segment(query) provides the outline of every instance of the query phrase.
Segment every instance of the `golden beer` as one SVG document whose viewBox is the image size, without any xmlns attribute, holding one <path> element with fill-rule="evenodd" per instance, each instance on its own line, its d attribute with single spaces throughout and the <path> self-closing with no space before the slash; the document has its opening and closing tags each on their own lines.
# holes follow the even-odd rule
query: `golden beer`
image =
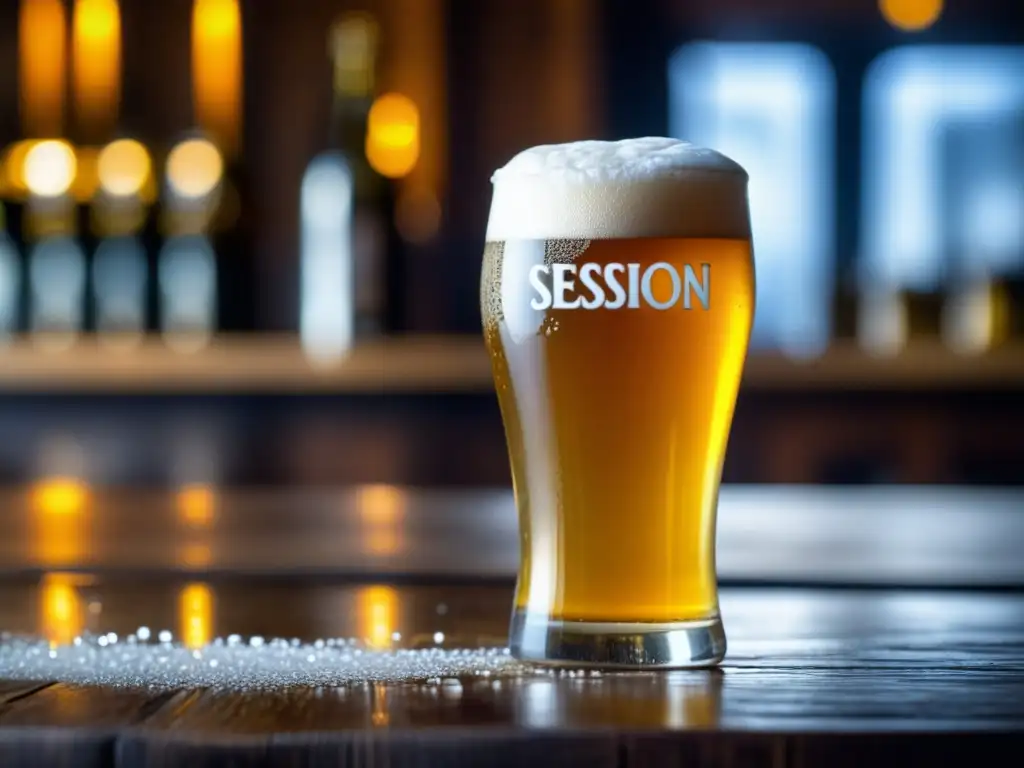
<svg viewBox="0 0 1024 768">
<path fill-rule="evenodd" d="M 527 152 L 575 153 L 594 166 L 581 178 L 497 175 L 481 283 L 483 323 L 506 434 L 521 532 L 521 559 L 510 646 L 517 657 L 541 662 L 641 666 L 692 666 L 718 662 L 725 652 L 725 639 L 718 612 L 714 550 L 716 509 L 721 473 L 754 312 L 754 275 L 747 209 L 745 172 L 726 158 L 667 139 L 538 148 Z M 670 168 L 602 181 L 603 166 L 640 158 L 652 143 L 675 153 Z"/>
</svg>

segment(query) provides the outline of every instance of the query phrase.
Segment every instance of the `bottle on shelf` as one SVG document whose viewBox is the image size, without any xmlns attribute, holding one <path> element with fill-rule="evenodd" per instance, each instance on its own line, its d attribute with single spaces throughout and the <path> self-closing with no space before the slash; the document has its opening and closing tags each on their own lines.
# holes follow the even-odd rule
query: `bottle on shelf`
<svg viewBox="0 0 1024 768">
<path fill-rule="evenodd" d="M 1000 346 L 1008 336 L 1010 321 L 1010 276 L 1021 268 L 1024 257 L 1024 220 L 1021 216 L 1024 196 L 1020 190 L 1019 174 L 1024 171 L 1024 142 L 1019 138 L 1024 125 L 1020 120 L 985 119 L 964 122 L 946 129 L 943 150 L 943 165 L 947 175 L 940 192 L 944 210 L 941 229 L 946 247 L 947 298 L 943 315 L 943 341 L 953 351 L 960 354 L 980 354 Z"/>
<path fill-rule="evenodd" d="M 400 322 L 400 311 L 391 298 L 394 292 L 388 285 L 398 278 L 396 253 L 399 245 L 395 224 L 394 190 L 391 180 L 374 168 L 367 155 L 371 111 L 377 94 L 377 72 L 379 48 L 379 27 L 374 18 L 364 12 L 344 15 L 330 29 L 328 48 L 333 67 L 332 101 L 327 149 L 344 155 L 352 176 L 352 249 L 354 334 L 357 340 L 392 332 Z"/>
<path fill-rule="evenodd" d="M 91 270 L 95 327 L 99 340 L 106 345 L 121 348 L 130 348 L 141 342 L 147 326 L 148 260 L 141 236 L 149 217 L 149 205 L 155 193 L 151 155 L 147 147 L 135 140 L 125 138 L 112 142 L 102 149 L 98 157 L 97 176 L 98 188 L 90 210 L 91 228 L 97 239 Z"/>
<path fill-rule="evenodd" d="M 161 229 L 164 240 L 157 259 L 158 307 L 159 327 L 167 345 L 178 352 L 195 352 L 208 345 L 217 329 L 218 317 L 218 282 L 217 257 L 209 233 L 220 206 L 223 188 L 224 162 L 221 153 L 211 141 L 201 137 L 184 139 L 173 147 L 166 160 L 163 189 Z"/>
<path fill-rule="evenodd" d="M 71 191 L 77 175 L 77 159 L 73 147 L 63 140 L 46 140 L 34 144 L 25 155 L 23 173 L 28 196 L 24 212 L 23 234 L 28 248 L 27 271 L 29 291 L 29 330 L 33 339 L 40 347 L 55 351 L 66 350 L 76 341 L 85 324 L 86 270 L 86 257 L 78 237 L 77 207 Z"/>
</svg>

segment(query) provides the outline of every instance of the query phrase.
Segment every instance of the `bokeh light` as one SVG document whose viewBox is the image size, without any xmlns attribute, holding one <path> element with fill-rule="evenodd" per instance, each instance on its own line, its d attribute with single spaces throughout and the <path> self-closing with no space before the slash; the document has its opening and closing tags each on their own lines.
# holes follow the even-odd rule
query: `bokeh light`
<svg viewBox="0 0 1024 768">
<path fill-rule="evenodd" d="M 179 631 L 184 645 L 191 649 L 198 649 L 209 643 L 212 637 L 213 627 L 214 598 L 210 587 L 201 583 L 193 583 L 185 586 L 179 596 Z"/>
<path fill-rule="evenodd" d="M 420 147 L 419 124 L 419 113 L 415 104 L 406 96 L 390 92 L 377 98 L 369 111 L 365 151 L 371 167 L 382 175 L 391 178 L 400 178 L 412 171 L 418 160 Z"/>
<path fill-rule="evenodd" d="M 938 20 L 943 10 L 944 0 L 879 0 L 879 9 L 886 21 L 895 28 L 905 31 L 912 32 L 924 30 L 933 25 Z"/>
<path fill-rule="evenodd" d="M 406 501 L 406 497 L 402 490 L 394 486 L 383 484 L 362 486 L 358 491 L 358 505 L 363 522 L 370 524 L 393 524 L 403 519 Z"/>
<path fill-rule="evenodd" d="M 395 589 L 387 586 L 375 586 L 360 589 L 357 598 L 357 608 L 361 638 L 373 649 L 384 649 L 392 646 L 398 611 L 398 595 Z"/>
<path fill-rule="evenodd" d="M 209 526 L 214 517 L 216 497 L 214 491 L 210 486 L 202 484 L 187 485 L 178 491 L 176 502 L 179 520 L 192 528 L 204 528 Z"/>
<path fill-rule="evenodd" d="M 224 169 L 222 155 L 211 142 L 201 139 L 191 139 L 178 144 L 171 152 L 167 161 L 167 178 L 171 191 L 179 197 L 193 200 L 205 198 L 215 190 L 222 180 Z"/>
<path fill-rule="evenodd" d="M 104 130 L 116 122 L 121 83 L 121 19 L 117 0 L 75 0 L 73 23 L 73 76 L 75 116 L 80 126 L 95 131 Z"/>
<path fill-rule="evenodd" d="M 380 484 L 365 486 L 359 489 L 357 503 L 364 530 L 363 544 L 366 550 L 374 555 L 388 557 L 396 554 L 404 548 L 401 526 L 405 516 L 407 498 L 401 489 L 390 485 Z"/>
<path fill-rule="evenodd" d="M 231 155 L 237 150 L 242 108 L 242 22 L 238 0 L 195 0 L 192 22 L 192 60 L 194 109 L 199 125 L 208 133 Z"/>
<path fill-rule="evenodd" d="M 203 569 L 208 567 L 212 560 L 212 549 L 208 543 L 200 541 L 192 541 L 184 544 L 180 547 L 178 557 L 178 564 L 183 567 L 189 569 Z"/>
<path fill-rule="evenodd" d="M 19 57 L 19 78 L 20 110 L 23 133 L 29 136 L 46 137 L 61 135 L 63 126 L 67 37 L 65 8 L 62 0 L 23 0 L 20 11 L 18 49 Z"/>
<path fill-rule="evenodd" d="M 116 197 L 125 197 L 139 194 L 151 176 L 152 165 L 149 153 L 140 142 L 130 139 L 121 139 L 110 144 L 101 151 L 98 161 L 98 174 L 100 187 L 109 195 Z"/>
<path fill-rule="evenodd" d="M 82 599 L 78 587 L 81 578 L 69 574 L 51 573 L 44 577 L 40 586 L 40 633 L 48 640 L 52 647 L 69 644 L 83 632 L 83 612 Z"/>
<path fill-rule="evenodd" d="M 3 182 L 0 186 L 5 187 L 9 196 L 22 195 L 28 191 L 25 182 L 25 159 L 31 149 L 39 142 L 35 140 L 24 140 L 8 146 L 4 156 L 2 168 Z"/>
<path fill-rule="evenodd" d="M 30 493 L 31 505 L 37 513 L 49 516 L 69 517 L 80 513 L 85 509 L 88 498 L 88 487 L 80 480 L 73 478 L 56 477 L 41 480 L 33 486 Z"/>
<path fill-rule="evenodd" d="M 46 140 L 38 143 L 31 147 L 25 157 L 23 175 L 26 187 L 33 194 L 42 197 L 58 197 L 66 193 L 74 182 L 77 171 L 77 159 L 74 151 L 68 143 L 60 140 Z"/>
</svg>

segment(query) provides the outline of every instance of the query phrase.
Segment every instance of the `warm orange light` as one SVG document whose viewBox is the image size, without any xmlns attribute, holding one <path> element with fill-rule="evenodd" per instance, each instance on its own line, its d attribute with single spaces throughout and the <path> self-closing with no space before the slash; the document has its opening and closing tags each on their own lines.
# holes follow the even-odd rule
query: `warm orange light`
<svg viewBox="0 0 1024 768">
<path fill-rule="evenodd" d="M 2 170 L 4 185 L 9 195 L 23 195 L 28 191 L 25 182 L 24 173 L 25 159 L 29 152 L 39 141 L 25 140 L 16 143 L 8 147 L 4 157 Z"/>
<path fill-rule="evenodd" d="M 372 724 L 376 727 L 386 727 L 389 723 L 389 715 L 387 699 L 387 685 L 380 683 L 373 683 L 373 708 L 371 718 Z"/>
<path fill-rule="evenodd" d="M 369 114 L 365 150 L 370 165 L 380 174 L 392 178 L 400 178 L 412 171 L 418 161 L 420 145 L 418 108 L 410 99 L 400 94 L 392 93 L 380 96 L 371 107 Z"/>
<path fill-rule="evenodd" d="M 199 528 L 205 528 L 209 526 L 213 519 L 215 508 L 215 494 L 212 488 L 206 485 L 197 484 L 184 487 L 177 493 L 177 511 L 179 520 L 192 527 Z"/>
<path fill-rule="evenodd" d="M 179 614 L 180 632 L 184 645 L 191 649 L 198 649 L 209 643 L 212 635 L 213 629 L 214 598 L 211 590 L 206 584 L 198 583 L 193 583 L 184 587 L 179 596 Z"/>
<path fill-rule="evenodd" d="M 62 0 L 22 0 L 19 24 L 19 86 L 22 124 L 24 133 L 31 136 L 46 137 L 60 136 L 63 131 L 66 55 L 66 18 Z"/>
<path fill-rule="evenodd" d="M 47 574 L 40 585 L 40 632 L 53 646 L 70 644 L 83 631 L 81 596 L 76 586 L 76 578 L 65 574 Z"/>
<path fill-rule="evenodd" d="M 94 197 L 99 186 L 98 166 L 99 152 L 95 147 L 79 147 L 76 151 L 76 175 L 71 187 L 71 194 L 78 202 L 88 202 Z"/>
<path fill-rule="evenodd" d="M 242 108 L 242 26 L 238 0 L 195 0 L 192 23 L 192 46 L 193 92 L 195 116 L 199 125 L 212 136 L 227 154 L 232 155 L 238 151 L 240 119 Z"/>
<path fill-rule="evenodd" d="M 42 197 L 59 197 L 67 193 L 74 181 L 77 173 L 77 158 L 74 150 L 67 142 L 56 140 L 49 140 L 34 143 L 25 155 L 22 174 L 25 185 L 32 194 Z"/>
<path fill-rule="evenodd" d="M 201 542 L 189 542 L 181 547 L 178 560 L 180 565 L 192 569 L 201 569 L 206 568 L 210 565 L 212 558 L 212 553 L 211 548 L 208 544 Z"/>
<path fill-rule="evenodd" d="M 121 88 L 121 20 L 117 0 L 75 0 L 73 21 L 73 87 L 76 118 L 80 127 L 91 133 L 102 135 L 116 124 Z"/>
<path fill-rule="evenodd" d="M 358 505 L 363 522 L 375 525 L 389 525 L 400 521 L 404 514 L 405 496 L 399 488 L 386 484 L 362 486 L 358 491 Z"/>
<path fill-rule="evenodd" d="M 447 165 L 448 139 L 447 117 L 445 108 L 448 74 L 446 30 L 444 21 L 446 0 L 388 0 L 388 55 L 381 73 L 385 91 L 396 91 L 408 97 L 419 108 L 418 155 L 414 168 L 401 182 L 396 224 L 403 238 L 412 243 L 424 243 L 435 237 L 440 221 L 440 208 L 437 201 L 443 198 Z M 555 15 L 550 21 L 559 29 L 559 37 L 568 36 L 569 51 L 564 51 L 560 38 L 561 64 L 573 76 L 587 69 L 587 56 L 581 55 L 592 36 L 585 35 L 588 25 L 579 21 L 589 15 L 590 0 L 562 0 L 548 4 Z M 579 98 L 571 99 L 569 110 L 580 114 Z M 559 80 L 567 76 L 563 73 L 553 80 Z"/>
<path fill-rule="evenodd" d="M 371 586 L 360 590 L 357 597 L 357 606 L 360 634 L 370 647 L 380 649 L 392 646 L 398 610 L 398 595 L 395 589 L 385 586 Z"/>
<path fill-rule="evenodd" d="M 360 489 L 358 493 L 358 506 L 361 519 L 364 525 L 363 545 L 372 554 L 386 556 L 396 554 L 402 548 L 402 524 L 404 519 L 406 498 L 400 489 L 387 485 L 371 485 Z"/>
<path fill-rule="evenodd" d="M 942 13 L 944 4 L 943 0 L 879 0 L 879 7 L 883 16 L 889 24 L 901 30 L 911 32 L 923 30 L 933 25 Z"/>
<path fill-rule="evenodd" d="M 88 500 L 88 487 L 82 482 L 73 478 L 50 478 L 38 482 L 32 489 L 30 493 L 31 504 L 35 512 L 49 516 L 71 516 L 81 513 L 84 509 Z"/>
<path fill-rule="evenodd" d="M 146 147 L 137 141 L 130 139 L 122 139 L 107 145 L 101 152 L 98 159 L 98 177 L 100 186 L 109 195 L 116 197 L 126 197 L 139 195 L 149 180 L 152 172 L 152 163 Z"/>
<path fill-rule="evenodd" d="M 89 556 L 91 525 L 89 510 L 89 489 L 82 481 L 69 477 L 53 477 L 41 480 L 30 488 L 28 498 L 32 523 L 32 553 L 39 565 L 48 568 L 64 568 L 80 564 Z"/>
<path fill-rule="evenodd" d="M 170 188 L 179 197 L 189 199 L 201 199 L 212 193 L 220 183 L 223 175 L 223 160 L 217 148 L 210 142 L 200 139 L 192 139 L 181 143 L 172 150 L 167 161 L 167 177 Z"/>
</svg>

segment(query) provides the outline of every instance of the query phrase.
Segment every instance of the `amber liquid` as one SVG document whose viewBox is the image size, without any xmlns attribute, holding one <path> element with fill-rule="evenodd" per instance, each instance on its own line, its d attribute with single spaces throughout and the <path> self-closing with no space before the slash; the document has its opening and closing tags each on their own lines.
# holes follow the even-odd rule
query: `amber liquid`
<svg viewBox="0 0 1024 768">
<path fill-rule="evenodd" d="M 722 468 L 754 310 L 754 279 L 751 246 L 748 240 L 708 239 L 631 239 L 583 241 L 511 241 L 487 244 L 481 290 L 484 327 L 507 438 L 521 534 L 521 563 L 516 598 L 517 610 L 557 620 L 603 622 L 676 622 L 712 618 L 718 611 L 714 548 L 716 508 Z M 706 311 L 698 300 L 662 311 L 641 303 L 640 308 L 532 310 L 529 267 L 550 261 L 639 263 L 671 262 L 682 276 L 685 265 L 710 265 L 710 304 Z M 662 271 L 652 285 L 658 302 L 672 293 L 668 277 Z"/>
</svg>

